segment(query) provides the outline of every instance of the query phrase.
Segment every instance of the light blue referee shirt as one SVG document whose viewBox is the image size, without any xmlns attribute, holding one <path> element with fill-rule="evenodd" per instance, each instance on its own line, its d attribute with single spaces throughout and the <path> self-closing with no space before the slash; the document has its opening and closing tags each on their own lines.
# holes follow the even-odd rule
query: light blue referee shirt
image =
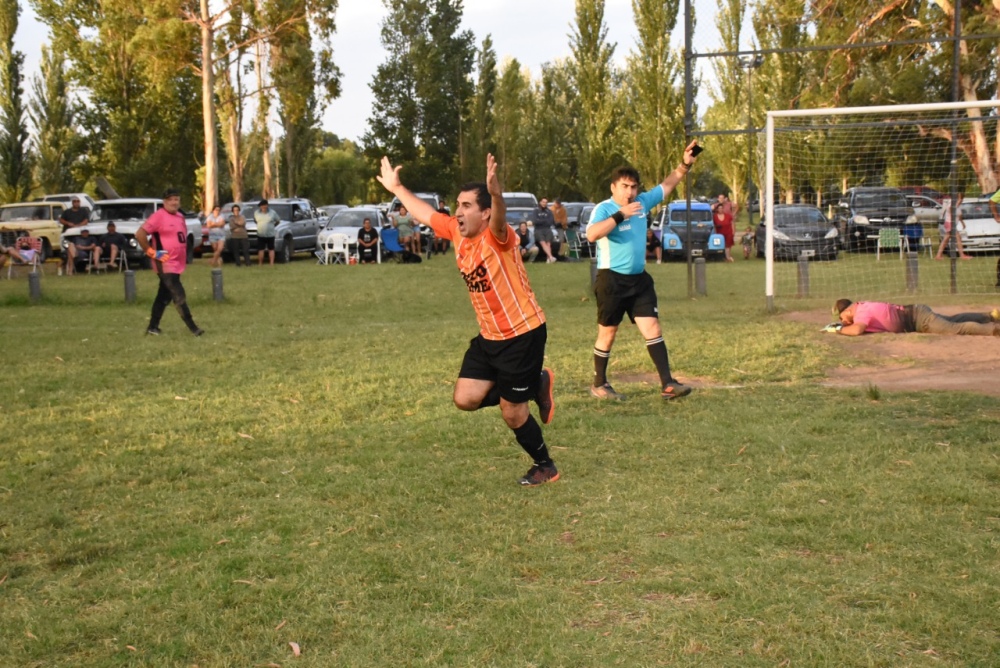
<svg viewBox="0 0 1000 668">
<path fill-rule="evenodd" d="M 617 273 L 628 275 L 636 275 L 644 272 L 647 234 L 647 215 L 652 209 L 663 201 L 664 194 L 661 184 L 652 189 L 638 195 L 636 199 L 643 207 L 640 212 L 618 224 L 609 234 L 596 242 L 598 269 L 610 269 Z M 609 198 L 597 205 L 591 215 L 591 221 L 602 221 L 608 219 L 622 207 Z"/>
</svg>

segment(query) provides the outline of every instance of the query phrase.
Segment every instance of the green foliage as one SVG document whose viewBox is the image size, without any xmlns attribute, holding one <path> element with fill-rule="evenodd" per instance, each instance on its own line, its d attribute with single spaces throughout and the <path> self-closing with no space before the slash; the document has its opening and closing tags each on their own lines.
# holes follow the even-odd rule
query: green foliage
<svg viewBox="0 0 1000 668">
<path fill-rule="evenodd" d="M 477 82 L 470 106 L 470 113 L 465 129 L 462 183 L 481 179 L 482 166 L 486 164 L 486 155 L 497 151 L 494 135 L 494 108 L 497 85 L 497 62 L 491 36 L 487 35 L 478 51 L 476 70 L 478 74 Z"/>
<path fill-rule="evenodd" d="M 305 170 L 305 179 L 302 185 L 301 194 L 310 198 L 317 205 L 340 203 L 356 205 L 366 201 L 367 189 L 367 180 L 364 176 L 371 171 L 368 162 L 355 144 L 349 141 L 340 141 L 336 136 L 324 133 L 322 145 L 310 148 L 310 161 Z"/>
<path fill-rule="evenodd" d="M 461 172 L 462 123 L 466 120 L 474 88 L 470 76 L 475 55 L 474 38 L 470 31 L 459 31 L 462 15 L 462 0 L 383 0 L 391 12 L 383 22 L 381 39 L 387 53 L 387 60 L 379 66 L 371 85 L 375 98 L 373 115 L 363 141 L 366 153 L 373 162 L 388 154 L 395 163 L 406 165 L 408 185 L 414 189 L 445 193 L 453 190 Z"/>
<path fill-rule="evenodd" d="M 498 165 L 498 176 L 505 189 L 509 191 L 519 191 L 534 185 L 525 182 L 524 174 L 527 170 L 525 152 L 526 134 L 523 130 L 523 120 L 526 115 L 530 119 L 529 111 L 533 100 L 530 87 L 530 77 L 522 71 L 520 63 L 515 59 L 507 59 L 503 65 L 497 90 L 494 108 L 494 139 L 496 146 Z"/>
<path fill-rule="evenodd" d="M 24 55 L 13 48 L 14 36 L 17 30 L 20 9 L 16 0 L 0 0 L 0 201 L 17 202 L 26 199 L 31 189 L 31 157 L 29 151 L 29 136 L 25 119 L 26 113 L 22 84 Z"/>
<path fill-rule="evenodd" d="M 35 164 L 35 184 L 45 193 L 76 191 L 79 187 L 72 170 L 80 157 L 82 142 L 76 127 L 77 105 L 70 100 L 64 60 L 61 53 L 42 46 L 40 75 L 34 79 L 32 86 L 32 98 L 29 103 L 29 113 L 35 128 L 34 146 Z"/>
</svg>

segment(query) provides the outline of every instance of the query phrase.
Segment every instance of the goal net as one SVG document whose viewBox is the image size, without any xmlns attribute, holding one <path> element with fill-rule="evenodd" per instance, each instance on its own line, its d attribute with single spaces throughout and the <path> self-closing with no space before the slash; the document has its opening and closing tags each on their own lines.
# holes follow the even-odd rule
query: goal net
<svg viewBox="0 0 1000 668">
<path fill-rule="evenodd" d="M 998 187 L 1000 101 L 769 112 L 758 163 L 765 225 L 758 236 L 757 256 L 766 258 L 766 295 L 769 308 L 798 299 L 836 299 L 926 302 L 934 295 L 989 295 L 988 303 L 996 302 L 1000 285 L 1000 223 L 992 216 L 988 199 Z"/>
</svg>

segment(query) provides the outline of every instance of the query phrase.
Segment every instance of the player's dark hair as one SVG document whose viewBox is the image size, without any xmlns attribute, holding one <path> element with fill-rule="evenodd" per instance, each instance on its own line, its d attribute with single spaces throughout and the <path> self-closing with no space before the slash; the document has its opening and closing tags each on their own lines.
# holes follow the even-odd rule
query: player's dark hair
<svg viewBox="0 0 1000 668">
<path fill-rule="evenodd" d="M 166 189 L 162 195 L 162 199 L 166 200 L 167 199 L 175 196 L 180 197 L 181 193 L 178 189 L 170 188 Z"/>
<path fill-rule="evenodd" d="M 492 198 L 489 192 L 487 184 L 483 182 L 471 182 L 464 185 L 460 188 L 460 192 L 475 192 L 477 204 L 481 210 L 490 209 L 492 206 Z"/>
<path fill-rule="evenodd" d="M 640 180 L 639 172 L 633 167 L 627 165 L 623 165 L 614 170 L 611 177 L 611 182 L 612 184 L 624 178 L 628 178 L 633 180 L 638 184 Z"/>
<path fill-rule="evenodd" d="M 841 313 L 852 305 L 851 301 L 847 299 L 840 299 L 836 301 L 834 308 L 835 312 L 839 315 Z"/>
</svg>

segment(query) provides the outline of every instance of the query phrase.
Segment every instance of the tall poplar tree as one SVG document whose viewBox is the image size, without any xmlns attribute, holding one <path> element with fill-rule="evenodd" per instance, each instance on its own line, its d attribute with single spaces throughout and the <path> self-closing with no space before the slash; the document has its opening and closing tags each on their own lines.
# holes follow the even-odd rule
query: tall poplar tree
<svg viewBox="0 0 1000 668">
<path fill-rule="evenodd" d="M 70 99 L 64 61 L 60 53 L 43 45 L 41 53 L 40 74 L 34 78 L 32 85 L 32 98 L 29 102 L 29 114 L 35 129 L 34 144 L 34 172 L 36 185 L 45 193 L 59 193 L 77 189 L 72 169 L 79 155 L 80 140 L 76 127 L 76 106 Z"/>
<path fill-rule="evenodd" d="M 461 181 L 467 182 L 480 177 L 487 153 L 495 153 L 496 149 L 494 138 L 494 107 L 497 85 L 497 66 L 496 55 L 491 37 L 487 35 L 479 49 L 476 68 L 477 72 L 477 82 L 470 107 L 469 118 L 465 128 L 464 155 Z"/>
<path fill-rule="evenodd" d="M 25 200 L 31 190 L 30 175 L 29 136 L 25 119 L 26 112 L 23 98 L 22 73 L 24 58 L 22 53 L 14 50 L 14 37 L 17 30 L 20 9 L 16 0 L 0 0 L 0 197 L 8 202 Z"/>
<path fill-rule="evenodd" d="M 571 36 L 572 74 L 579 100 L 580 115 L 575 147 L 578 155 L 578 188 L 590 198 L 605 198 L 612 168 L 624 157 L 615 142 L 617 124 L 621 116 L 621 93 L 612 61 L 615 45 L 607 42 L 607 28 L 604 22 L 604 0 L 576 0 L 575 24 Z"/>
<path fill-rule="evenodd" d="M 524 112 L 529 108 L 531 96 L 531 80 L 521 69 L 520 63 L 515 59 L 507 59 L 503 65 L 497 89 L 494 107 L 494 140 L 496 145 L 498 165 L 498 177 L 504 188 L 509 191 L 521 190 L 526 187 L 523 174 L 527 172 L 524 147 L 525 136 L 525 119 L 531 117 Z"/>
</svg>

